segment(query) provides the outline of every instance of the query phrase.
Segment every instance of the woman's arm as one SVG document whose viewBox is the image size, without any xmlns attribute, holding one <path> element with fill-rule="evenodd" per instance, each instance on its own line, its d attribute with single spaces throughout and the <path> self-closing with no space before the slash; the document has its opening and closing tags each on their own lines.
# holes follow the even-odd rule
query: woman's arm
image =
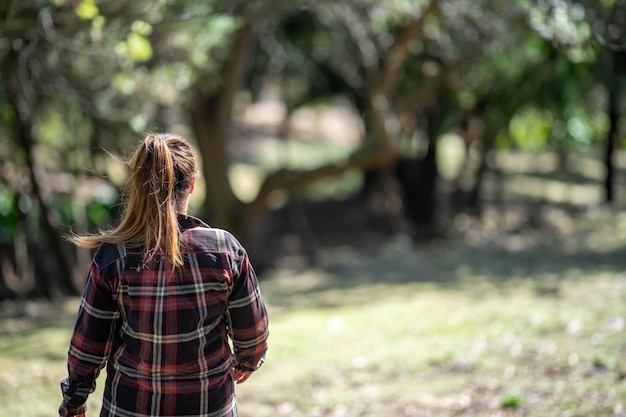
<svg viewBox="0 0 626 417">
<path fill-rule="evenodd" d="M 262 299 L 256 275 L 249 261 L 247 254 L 244 254 L 239 265 L 239 273 L 234 281 L 227 311 L 227 317 L 229 328 L 229 334 L 233 343 L 235 359 L 234 375 L 237 382 L 244 382 L 253 371 L 257 370 L 263 363 L 267 349 L 268 329 L 268 319 L 265 305 Z"/>
<path fill-rule="evenodd" d="M 76 409 L 84 404 L 88 396 L 95 388 L 95 380 L 106 363 L 109 356 L 115 335 L 119 315 L 116 301 L 109 285 L 103 280 L 96 262 L 93 262 L 82 297 L 75 326 L 70 343 L 68 355 L 68 377 L 65 383 L 64 397 L 62 405 L 69 409 Z"/>
</svg>

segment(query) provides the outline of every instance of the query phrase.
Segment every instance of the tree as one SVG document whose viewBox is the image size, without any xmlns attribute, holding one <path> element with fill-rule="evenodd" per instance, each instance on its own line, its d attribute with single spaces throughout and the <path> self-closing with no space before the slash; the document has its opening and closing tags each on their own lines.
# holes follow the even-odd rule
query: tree
<svg viewBox="0 0 626 417">
<path fill-rule="evenodd" d="M 272 193 L 278 190 L 294 195 L 311 185 L 358 169 L 366 178 L 377 178 L 382 193 L 404 203 L 402 212 L 390 205 L 388 216 L 391 227 L 402 228 L 406 219 L 418 234 L 436 230 L 441 190 L 438 165 L 439 139 L 447 132 L 468 132 L 467 148 L 477 147 L 482 162 L 456 182 L 466 204 L 478 206 L 483 198 L 481 185 L 493 149 L 536 143 L 537 149 L 576 147 L 601 130 L 596 121 L 600 100 L 590 100 L 579 86 L 594 89 L 604 78 L 599 71 L 598 44 L 592 39 L 589 18 L 595 10 L 598 23 L 620 21 L 618 2 L 590 4 L 558 0 L 532 3 L 522 0 L 505 3 L 494 0 L 405 0 L 297 1 L 182 1 L 154 2 L 33 0 L 0 4 L 0 14 L 7 23 L 0 27 L 0 134 L 9 139 L 0 152 L 0 223 L 4 282 L 24 264 L 22 252 L 32 257 L 43 243 L 56 253 L 45 260 L 54 267 L 39 265 L 34 275 L 43 279 L 40 290 L 50 296 L 60 284 L 66 293 L 80 288 L 80 278 L 75 278 L 74 254 L 59 238 L 69 225 L 80 231 L 112 220 L 109 210 L 120 200 L 116 190 L 124 177 L 110 156 L 124 154 L 145 130 L 172 130 L 196 141 L 202 166 L 206 196 L 201 215 L 217 226 L 232 230 L 253 249 Z M 255 100 L 267 78 L 278 84 L 288 115 L 305 105 L 343 100 L 359 113 L 366 131 L 361 146 L 345 159 L 305 169 L 285 169 L 268 172 L 252 201 L 239 201 L 227 176 L 233 157 L 233 114 L 242 92 Z M 619 84 L 611 84 L 611 129 L 607 161 L 619 136 L 618 121 L 621 111 Z M 533 142 L 519 126 L 537 122 L 558 121 Z M 558 129 L 575 119 L 584 129 Z M 611 22 L 598 35 L 611 33 Z"/>
<path fill-rule="evenodd" d="M 619 124 L 623 118 L 622 101 L 624 86 L 626 78 L 626 38 L 620 29 L 626 22 L 626 3 L 617 1 L 615 2 L 602 2 L 594 7 L 590 5 L 586 6 L 591 10 L 590 19 L 595 29 L 595 38 L 604 52 L 605 66 L 604 77 L 606 90 L 608 95 L 607 106 L 607 113 L 609 120 L 609 127 L 605 141 L 606 145 L 604 159 L 606 174 L 604 183 L 606 203 L 614 203 L 615 171 L 613 157 L 615 149 L 619 146 L 619 140 L 624 133 Z"/>
<path fill-rule="evenodd" d="M 76 193 L 78 183 L 75 177 L 89 166 L 97 165 L 91 145 L 106 143 L 113 146 L 120 145 L 128 134 L 120 134 L 120 119 L 127 127 L 128 107 L 115 105 L 116 98 L 111 86 L 120 69 L 117 58 L 134 59 L 132 50 L 118 55 L 113 50 L 120 45 L 120 35 L 127 46 L 132 40 L 141 47 L 144 38 L 129 28 L 121 33 L 102 30 L 107 23 L 112 29 L 124 19 L 132 19 L 140 13 L 144 17 L 146 12 L 120 2 L 110 2 L 101 10 L 90 0 L 70 5 L 41 0 L 29 2 L 5 2 L 0 8 L 0 13 L 8 23 L 0 29 L 2 65 L 0 71 L 4 81 L 0 87 L 0 106 L 3 116 L 1 129 L 10 139 L 0 156 L 3 194 L 10 196 L 7 212 L 20 214 L 2 225 L 4 245 L 11 248 L 11 240 L 27 242 L 25 249 L 19 252 L 21 259 L 11 259 L 10 251 L 4 252 L 1 260 L 4 279 L 29 271 L 13 271 L 13 265 L 35 264 L 36 287 L 20 286 L 20 292 L 33 291 L 51 297 L 60 292 L 74 294 L 79 292 L 83 278 L 78 276 L 72 253 L 61 237 L 65 229 L 60 221 L 76 219 L 70 213 L 84 201 L 75 198 L 69 205 L 69 218 L 63 218 L 65 200 Z M 112 143 L 106 139 L 112 136 L 118 139 Z M 42 257 L 36 253 L 49 254 Z"/>
</svg>

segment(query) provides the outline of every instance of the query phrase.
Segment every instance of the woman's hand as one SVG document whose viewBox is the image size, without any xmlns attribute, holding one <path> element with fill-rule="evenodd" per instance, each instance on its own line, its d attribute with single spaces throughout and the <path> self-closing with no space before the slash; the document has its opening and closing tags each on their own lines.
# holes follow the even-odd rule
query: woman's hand
<svg viewBox="0 0 626 417">
<path fill-rule="evenodd" d="M 59 409 L 59 416 L 62 417 L 86 417 L 86 405 L 82 405 L 78 407 L 74 408 L 69 408 L 63 403 L 62 403 Z"/>
<path fill-rule="evenodd" d="M 253 372 L 239 370 L 237 369 L 233 369 L 233 376 L 236 383 L 239 384 L 244 382 L 249 378 L 252 373 Z"/>
</svg>

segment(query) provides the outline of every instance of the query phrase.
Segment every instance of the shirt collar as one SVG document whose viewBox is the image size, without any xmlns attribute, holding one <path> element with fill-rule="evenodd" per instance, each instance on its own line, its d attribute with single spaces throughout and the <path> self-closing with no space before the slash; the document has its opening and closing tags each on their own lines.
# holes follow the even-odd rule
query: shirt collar
<svg viewBox="0 0 626 417">
<path fill-rule="evenodd" d="M 196 227 L 203 227 L 210 228 L 210 226 L 199 218 L 192 216 L 179 214 L 177 217 L 178 218 L 179 226 L 182 230 L 190 229 Z"/>
</svg>

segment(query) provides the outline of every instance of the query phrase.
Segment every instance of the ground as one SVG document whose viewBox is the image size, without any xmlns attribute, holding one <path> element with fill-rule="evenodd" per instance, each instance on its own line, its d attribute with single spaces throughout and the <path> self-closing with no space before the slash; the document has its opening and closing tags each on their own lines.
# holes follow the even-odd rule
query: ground
<svg viewBox="0 0 626 417">
<path fill-rule="evenodd" d="M 261 289 L 268 305 L 271 322 L 270 350 L 264 367 L 237 390 L 241 415 L 260 417 L 489 416 L 626 416 L 626 282 L 624 249 L 626 245 L 626 213 L 599 208 L 572 214 L 553 207 L 541 209 L 530 223 L 527 209 L 511 206 L 506 215 L 480 222 L 467 216 L 450 220 L 456 225 L 445 239 L 417 243 L 405 235 L 365 229 L 367 215 L 352 213 L 345 232 L 340 234 L 329 218 L 321 225 L 311 219 L 308 239 L 315 241 L 307 257 L 306 238 L 285 228 L 281 239 L 271 243 L 291 249 L 276 266 L 261 273 Z M 4 302 L 0 324 L 0 407 L 6 415 L 29 417 L 53 415 L 59 402 L 58 381 L 64 374 L 64 356 L 78 300 Z M 90 400 L 91 415 L 97 415 L 103 382 Z M 335 227 L 333 234 L 325 234 L 323 224 Z"/>
</svg>

